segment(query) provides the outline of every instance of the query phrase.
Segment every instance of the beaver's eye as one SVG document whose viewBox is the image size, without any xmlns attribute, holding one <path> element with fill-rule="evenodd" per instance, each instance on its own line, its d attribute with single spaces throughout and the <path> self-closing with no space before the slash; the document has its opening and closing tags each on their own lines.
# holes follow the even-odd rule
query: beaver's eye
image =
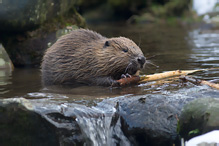
<svg viewBox="0 0 219 146">
<path fill-rule="evenodd" d="M 125 48 L 121 50 L 124 52 L 128 52 L 128 50 L 129 49 Z"/>
<path fill-rule="evenodd" d="M 106 41 L 104 45 L 104 47 L 106 47 L 110 46 L 110 42 L 108 41 Z"/>
</svg>

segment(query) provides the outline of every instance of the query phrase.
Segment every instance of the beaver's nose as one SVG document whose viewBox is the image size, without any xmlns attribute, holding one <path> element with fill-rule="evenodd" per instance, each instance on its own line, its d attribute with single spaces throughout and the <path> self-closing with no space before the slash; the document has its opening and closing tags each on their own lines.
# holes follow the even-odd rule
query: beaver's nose
<svg viewBox="0 0 219 146">
<path fill-rule="evenodd" d="M 143 56 L 141 56 L 137 58 L 138 63 L 142 66 L 145 64 L 146 60 L 147 59 Z"/>
</svg>

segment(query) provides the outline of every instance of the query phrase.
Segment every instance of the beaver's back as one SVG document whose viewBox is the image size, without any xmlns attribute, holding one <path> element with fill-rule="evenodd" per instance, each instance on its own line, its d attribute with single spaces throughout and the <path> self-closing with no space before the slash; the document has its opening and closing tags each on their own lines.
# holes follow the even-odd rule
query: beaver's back
<svg viewBox="0 0 219 146">
<path fill-rule="evenodd" d="M 75 30 L 68 34 L 62 37 L 50 48 L 46 52 L 43 58 L 42 67 L 42 77 L 44 85 L 59 84 L 64 84 L 68 83 L 72 84 L 79 83 L 94 85 L 108 86 L 119 83 L 116 80 L 120 79 L 123 74 L 135 75 L 137 71 L 143 68 L 146 61 L 144 56 L 141 50 L 133 41 L 129 39 L 124 37 L 120 37 L 106 38 L 99 34 L 95 32 L 89 30 L 79 29 L 80 30 Z"/>
<path fill-rule="evenodd" d="M 73 31 L 57 40 L 57 42 L 52 45 L 45 53 L 42 64 L 41 69 L 42 67 L 42 77 L 43 83 L 47 85 L 52 84 L 60 83 L 64 82 L 69 79 L 72 78 L 70 73 L 72 70 L 72 74 L 78 70 L 78 67 L 80 67 L 82 63 L 85 58 L 84 57 L 93 55 L 93 54 L 86 53 L 86 56 L 85 55 L 85 48 L 89 47 L 89 44 L 93 42 L 93 41 L 97 41 L 106 38 L 101 35 L 95 32 L 88 30 L 83 29 L 79 29 Z M 71 65 L 74 64 L 74 66 Z"/>
</svg>

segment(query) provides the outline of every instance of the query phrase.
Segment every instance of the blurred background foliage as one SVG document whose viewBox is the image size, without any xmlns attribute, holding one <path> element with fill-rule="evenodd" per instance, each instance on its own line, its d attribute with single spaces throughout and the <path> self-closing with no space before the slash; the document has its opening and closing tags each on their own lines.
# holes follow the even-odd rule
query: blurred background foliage
<svg viewBox="0 0 219 146">
<path fill-rule="evenodd" d="M 88 19 L 88 20 L 95 17 L 101 19 L 101 18 L 107 20 L 126 20 L 130 18 L 135 15 L 140 16 L 142 16 L 146 14 L 150 14 L 150 17 L 157 17 L 161 18 L 170 17 L 180 17 L 184 15 L 190 10 L 191 4 L 191 0 L 92 0 L 88 1 L 84 0 L 78 0 L 77 3 L 77 9 L 84 17 Z"/>
</svg>

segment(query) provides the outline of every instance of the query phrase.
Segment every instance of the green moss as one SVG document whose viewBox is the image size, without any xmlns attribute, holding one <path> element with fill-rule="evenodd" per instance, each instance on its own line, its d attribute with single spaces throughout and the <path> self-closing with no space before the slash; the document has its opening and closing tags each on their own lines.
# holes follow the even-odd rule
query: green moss
<svg viewBox="0 0 219 146">
<path fill-rule="evenodd" d="M 165 11 L 164 7 L 160 5 L 154 5 L 156 4 L 152 5 L 151 10 L 153 15 L 160 17 L 166 16 L 165 15 Z"/>
<path fill-rule="evenodd" d="M 86 27 L 86 23 L 83 17 L 73 9 L 71 9 L 68 14 L 67 14 L 63 16 L 59 16 L 48 21 L 47 21 L 43 24 L 37 29 L 33 31 L 29 32 L 29 35 L 31 35 L 31 37 L 38 37 L 44 33 L 53 32 L 54 32 L 60 29 L 66 29 L 66 27 L 70 26 L 75 28 L 78 27 Z"/>
<path fill-rule="evenodd" d="M 177 130 L 176 128 L 177 134 L 179 134 L 180 130 L 180 122 L 181 121 L 177 120 Z"/>
<path fill-rule="evenodd" d="M 195 135 L 201 132 L 200 131 L 199 129 L 195 129 L 190 131 L 189 130 L 188 136 L 195 134 Z"/>
</svg>

